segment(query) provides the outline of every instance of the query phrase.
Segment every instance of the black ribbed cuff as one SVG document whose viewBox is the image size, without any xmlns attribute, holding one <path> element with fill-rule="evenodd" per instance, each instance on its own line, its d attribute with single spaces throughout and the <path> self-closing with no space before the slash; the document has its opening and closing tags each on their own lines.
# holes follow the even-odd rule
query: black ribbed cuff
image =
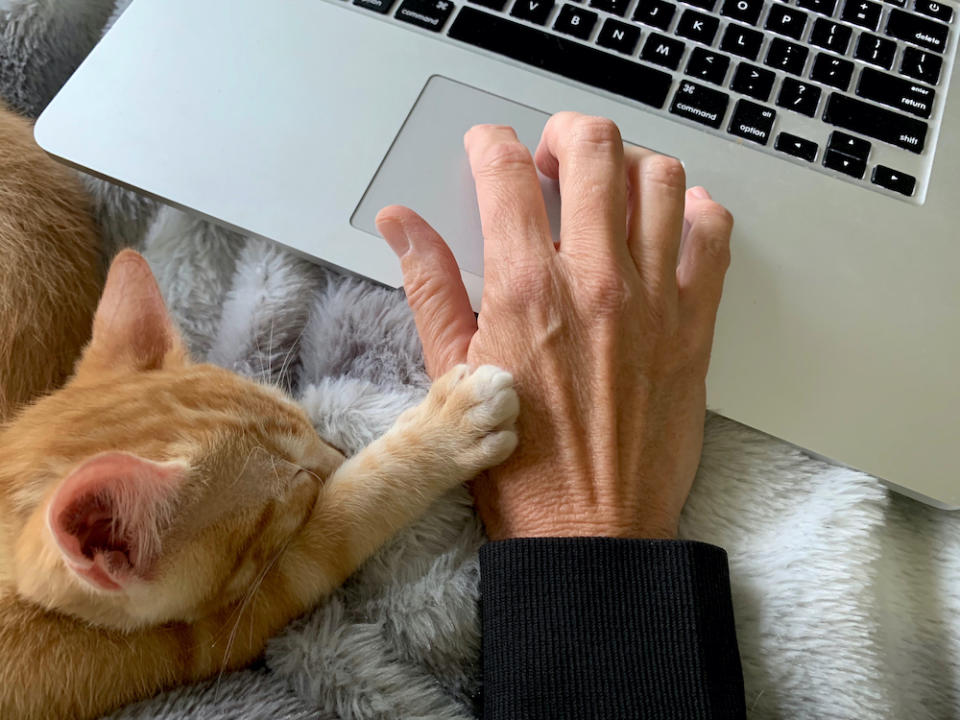
<svg viewBox="0 0 960 720">
<path fill-rule="evenodd" d="M 742 673 L 735 632 L 726 554 L 721 548 L 697 542 L 584 538 L 537 538 L 489 542 L 480 551 L 483 636 L 483 719 L 488 720 L 524 720 L 536 718 L 723 719 L 745 717 Z"/>
</svg>

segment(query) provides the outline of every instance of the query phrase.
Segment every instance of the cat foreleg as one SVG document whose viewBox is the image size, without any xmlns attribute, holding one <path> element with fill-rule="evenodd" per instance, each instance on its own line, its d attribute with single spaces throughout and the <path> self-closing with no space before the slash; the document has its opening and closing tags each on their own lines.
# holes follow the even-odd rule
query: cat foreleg
<svg viewBox="0 0 960 720">
<path fill-rule="evenodd" d="M 506 460 L 518 444 L 514 426 L 519 407 L 511 374 L 493 366 L 482 366 L 472 371 L 465 365 L 458 365 L 437 380 L 422 403 L 404 412 L 388 432 L 341 465 L 321 489 L 314 516 L 305 530 L 306 545 L 316 561 L 319 548 L 329 567 L 332 582 L 338 584 L 400 529 L 418 519 L 443 492 Z"/>
</svg>

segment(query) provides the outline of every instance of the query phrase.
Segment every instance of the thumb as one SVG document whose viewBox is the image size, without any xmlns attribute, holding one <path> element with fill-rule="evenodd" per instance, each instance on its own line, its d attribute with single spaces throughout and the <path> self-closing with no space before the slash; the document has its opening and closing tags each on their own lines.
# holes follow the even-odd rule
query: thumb
<svg viewBox="0 0 960 720">
<path fill-rule="evenodd" d="M 439 234 L 412 210 L 401 206 L 390 206 L 381 210 L 376 217 L 377 228 L 400 259 L 405 293 L 413 313 L 416 325 L 423 347 L 427 371 L 432 378 L 437 378 L 456 364 L 465 362 L 470 342 L 477 329 L 476 320 L 454 256 Z"/>
</svg>

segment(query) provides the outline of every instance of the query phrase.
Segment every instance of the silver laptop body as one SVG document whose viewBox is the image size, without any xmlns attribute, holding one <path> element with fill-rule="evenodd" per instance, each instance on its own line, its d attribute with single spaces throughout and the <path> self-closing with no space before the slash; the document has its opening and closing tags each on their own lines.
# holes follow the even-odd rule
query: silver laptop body
<svg viewBox="0 0 960 720">
<path fill-rule="evenodd" d="M 265 6 L 258 0 L 136 0 L 38 120 L 36 138 L 49 153 L 76 166 L 347 270 L 396 286 L 401 284 L 398 261 L 372 228 L 377 208 L 394 201 L 414 207 L 453 243 L 474 305 L 479 305 L 483 264 L 479 228 L 461 136 L 475 122 L 515 125 L 523 141 L 534 147 L 547 114 L 566 109 L 614 118 L 626 139 L 684 160 L 689 184 L 703 184 L 736 215 L 732 265 L 725 288 L 708 382 L 708 405 L 720 413 L 839 462 L 873 474 L 914 496 L 951 509 L 960 506 L 960 478 L 955 451 L 960 442 L 960 91 L 952 77 L 959 22 L 956 5 L 931 3 L 950 17 L 946 39 L 925 37 L 927 25 L 896 45 L 891 76 L 906 62 L 930 60 L 929 44 L 941 43 L 939 80 L 878 101 L 894 83 L 880 84 L 855 46 L 872 23 L 838 0 L 831 17 L 813 0 L 767 2 L 755 24 L 732 15 L 749 5 L 726 0 L 679 3 L 666 30 L 655 12 L 634 23 L 642 0 L 595 0 L 596 7 L 557 2 L 542 21 L 537 0 L 512 0 L 500 10 L 457 0 L 397 0 L 381 13 L 385 0 L 286 0 Z M 783 42 L 808 46 L 817 19 L 851 29 L 851 44 L 844 55 L 813 46 L 799 71 Z M 929 0 L 903 0 L 909 7 L 883 2 L 875 36 L 912 33 L 913 3 Z M 775 22 L 754 62 L 737 55 L 730 24 L 761 30 Z M 734 77 L 742 62 L 775 75 L 768 101 L 758 101 L 751 76 Z M 822 90 L 813 118 L 789 106 L 798 82 Z M 855 65 L 846 93 L 831 86 L 835 56 Z M 719 80 L 708 55 L 727 54 L 731 63 Z M 680 60 L 659 36 L 675 38 L 684 23 Z M 862 141 L 870 143 L 862 180 L 855 175 Z M 712 40 L 703 34 L 703 15 L 718 20 Z M 640 30 L 634 50 L 627 52 L 630 36 L 618 22 Z M 809 149 L 793 137 L 817 144 L 813 161 L 800 156 Z M 788 33 L 799 18 L 806 23 L 799 40 Z M 926 127 L 919 153 L 916 120 Z M 916 179 L 905 195 L 904 175 Z M 795 10 L 788 19 L 775 5 Z"/>
</svg>

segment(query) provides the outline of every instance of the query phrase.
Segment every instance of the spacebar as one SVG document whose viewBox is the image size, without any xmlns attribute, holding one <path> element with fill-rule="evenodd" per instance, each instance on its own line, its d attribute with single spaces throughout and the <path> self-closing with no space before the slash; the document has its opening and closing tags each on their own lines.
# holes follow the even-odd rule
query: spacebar
<svg viewBox="0 0 960 720">
<path fill-rule="evenodd" d="M 592 86 L 618 94 L 661 109 L 668 95 L 672 79 L 669 74 L 605 53 L 555 35 L 546 33 L 469 7 L 462 7 L 448 33 L 450 37 Z"/>
</svg>

